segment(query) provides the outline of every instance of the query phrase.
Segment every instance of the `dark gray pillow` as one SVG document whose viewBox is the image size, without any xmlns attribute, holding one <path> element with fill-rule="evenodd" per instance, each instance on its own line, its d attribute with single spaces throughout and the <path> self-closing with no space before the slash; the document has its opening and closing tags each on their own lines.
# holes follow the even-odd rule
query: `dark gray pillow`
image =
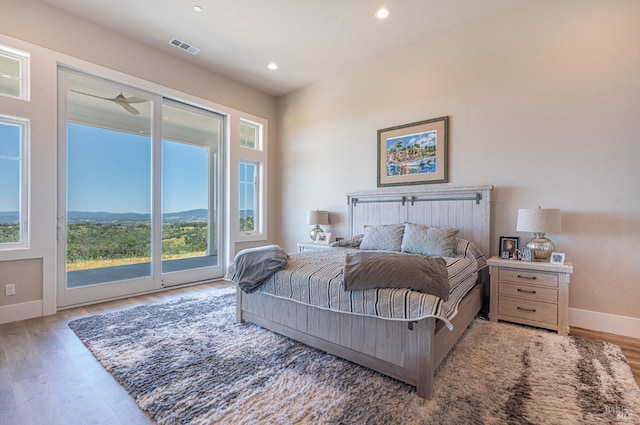
<svg viewBox="0 0 640 425">
<path fill-rule="evenodd" d="M 374 250 L 401 251 L 402 242 L 405 225 L 403 224 L 396 224 L 392 225 L 380 225 L 366 226 L 364 230 L 364 235 L 360 247 L 361 250 Z"/>
<path fill-rule="evenodd" d="M 385 288 L 406 288 L 437 296 L 446 301 L 449 297 L 450 286 L 446 262 L 443 258 L 392 252 L 355 251 L 346 254 L 343 277 L 344 289 L 348 291 L 362 289 Z"/>
<path fill-rule="evenodd" d="M 453 257 L 456 245 L 456 238 L 459 232 L 458 228 L 451 228 L 431 227 L 422 225 L 407 223 L 406 222 L 401 247 L 402 252 L 432 256 L 443 257 Z"/>
</svg>

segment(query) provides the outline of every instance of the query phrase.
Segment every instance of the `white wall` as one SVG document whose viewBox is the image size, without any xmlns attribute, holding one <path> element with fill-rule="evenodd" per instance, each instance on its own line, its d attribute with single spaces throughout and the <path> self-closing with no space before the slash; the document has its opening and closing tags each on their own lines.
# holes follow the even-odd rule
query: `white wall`
<svg viewBox="0 0 640 425">
<path fill-rule="evenodd" d="M 448 115 L 450 119 L 449 181 L 455 185 L 494 184 L 493 203 L 492 255 L 497 253 L 498 236 L 521 236 L 523 243 L 532 236 L 515 232 L 517 209 L 534 207 L 561 208 L 563 215 L 563 233 L 550 236 L 559 252 L 565 252 L 575 268 L 570 287 L 570 308 L 611 314 L 634 326 L 640 324 L 640 284 L 640 262 L 637 257 L 640 233 L 640 141 L 640 1 L 563 0 L 558 1 L 533 1 L 521 9 L 441 35 L 438 39 L 406 47 L 394 54 L 337 75 L 279 99 L 279 186 L 281 194 L 281 243 L 292 251 L 297 241 L 307 241 L 309 228 L 305 222 L 306 210 L 318 208 L 331 211 L 332 224 L 325 229 L 339 236 L 347 236 L 345 192 L 376 188 L 376 146 L 378 129 Z"/>
</svg>

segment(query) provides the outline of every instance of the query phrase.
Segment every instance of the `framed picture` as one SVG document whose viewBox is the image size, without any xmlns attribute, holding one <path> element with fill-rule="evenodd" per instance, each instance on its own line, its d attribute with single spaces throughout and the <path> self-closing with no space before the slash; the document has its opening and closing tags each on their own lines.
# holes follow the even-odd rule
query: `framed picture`
<svg viewBox="0 0 640 425">
<path fill-rule="evenodd" d="M 434 183 L 443 183 L 448 181 L 448 116 L 378 130 L 378 166 L 377 170 L 378 182 L 378 187 L 389 186 Z"/>
<path fill-rule="evenodd" d="M 553 252 L 551 253 L 550 262 L 552 264 L 563 265 L 565 262 L 565 253 Z"/>
<path fill-rule="evenodd" d="M 329 232 L 319 232 L 316 237 L 316 241 L 315 242 L 319 244 L 328 245 L 331 237 L 331 233 Z"/>
<path fill-rule="evenodd" d="M 521 251 L 521 260 L 524 261 L 530 262 L 534 261 L 534 253 L 532 249 L 528 248 L 522 248 Z"/>
<path fill-rule="evenodd" d="M 515 252 L 519 249 L 519 245 L 520 237 L 514 237 L 508 236 L 510 237 L 501 236 L 499 240 L 499 253 L 501 258 L 508 259 L 514 257 Z"/>
</svg>

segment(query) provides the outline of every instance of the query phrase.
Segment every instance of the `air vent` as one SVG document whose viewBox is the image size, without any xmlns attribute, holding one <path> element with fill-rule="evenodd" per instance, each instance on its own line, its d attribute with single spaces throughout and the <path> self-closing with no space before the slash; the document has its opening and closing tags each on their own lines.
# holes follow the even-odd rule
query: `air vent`
<svg viewBox="0 0 640 425">
<path fill-rule="evenodd" d="M 187 43 L 175 38 L 174 38 L 169 41 L 170 44 L 188 52 L 195 55 L 196 54 L 200 51 L 200 49 Z"/>
</svg>

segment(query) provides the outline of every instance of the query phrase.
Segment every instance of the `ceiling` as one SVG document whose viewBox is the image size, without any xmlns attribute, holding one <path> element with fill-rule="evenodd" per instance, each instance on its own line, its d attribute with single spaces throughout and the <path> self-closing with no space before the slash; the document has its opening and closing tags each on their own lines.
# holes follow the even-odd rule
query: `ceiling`
<svg viewBox="0 0 640 425">
<path fill-rule="evenodd" d="M 279 96 L 300 88 L 333 74 L 384 56 L 409 45 L 435 37 L 459 27 L 520 7 L 531 0 L 261 0 L 41 0 L 47 3 L 187 61 L 203 67 L 274 96 Z M 169 44 L 173 37 L 200 49 L 199 54 L 193 55 Z M 375 19 L 374 14 L 381 5 L 389 8 L 390 16 L 384 20 Z M 267 68 L 269 62 L 276 62 L 279 68 L 274 71 Z M 192 9 L 198 4 L 203 10 L 198 13 Z"/>
</svg>

